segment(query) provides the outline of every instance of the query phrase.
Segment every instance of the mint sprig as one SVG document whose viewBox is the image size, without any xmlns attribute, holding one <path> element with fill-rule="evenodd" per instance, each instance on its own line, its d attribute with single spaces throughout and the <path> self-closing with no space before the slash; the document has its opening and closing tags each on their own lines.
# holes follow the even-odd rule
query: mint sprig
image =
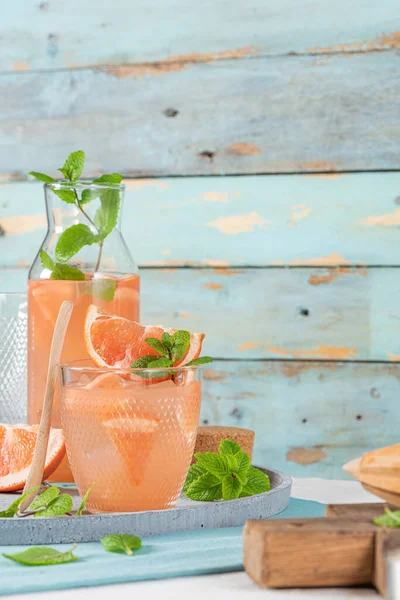
<svg viewBox="0 0 400 600">
<path fill-rule="evenodd" d="M 373 521 L 376 525 L 389 528 L 400 528 L 400 510 L 395 511 L 391 511 L 387 506 L 383 515 L 374 518 Z"/>
<path fill-rule="evenodd" d="M 172 335 L 165 331 L 160 340 L 153 337 L 149 337 L 145 339 L 146 344 L 151 348 L 156 351 L 158 355 L 147 355 L 135 360 L 131 365 L 131 368 L 147 369 L 171 367 L 178 361 L 182 361 L 186 355 L 189 349 L 191 336 L 190 332 L 183 330 L 178 330 Z M 196 366 L 212 362 L 212 357 L 200 357 L 182 365 L 183 366 Z M 152 374 L 151 377 L 160 377 L 165 376 L 165 372 L 156 374 Z M 149 376 L 145 373 L 137 373 L 144 377 Z"/>
<path fill-rule="evenodd" d="M 30 566 L 44 566 L 67 563 L 79 560 L 79 557 L 73 554 L 73 552 L 77 546 L 75 543 L 74 546 L 69 550 L 65 552 L 61 552 L 55 549 L 46 546 L 38 547 L 37 546 L 31 547 L 24 551 L 13 554 L 2 553 L 4 557 L 23 565 Z"/>
<path fill-rule="evenodd" d="M 68 182 L 63 184 L 63 189 L 50 188 L 61 200 L 69 204 L 74 204 L 88 222 L 71 226 L 62 233 L 58 240 L 55 252 L 56 258 L 60 263 L 65 263 L 84 247 L 95 243 L 99 245 L 98 256 L 94 272 L 98 271 L 100 267 L 104 240 L 114 229 L 117 225 L 120 208 L 120 191 L 119 186 L 123 177 L 117 173 L 105 174 L 91 182 L 100 187 L 84 189 L 80 197 L 76 185 L 82 174 L 85 163 L 85 153 L 80 150 L 70 154 L 63 165 L 59 170 Z M 57 267 L 52 270 L 52 279 L 85 279 L 77 276 L 77 272 Z M 93 219 L 86 213 L 85 206 L 90 201 L 100 199 L 100 204 Z M 39 172 L 31 171 L 30 175 L 45 183 L 57 183 L 56 179 Z M 64 187 L 68 184 L 68 188 Z"/>
<path fill-rule="evenodd" d="M 37 486 L 13 501 L 8 508 L 0 512 L 0 518 L 12 518 L 20 516 L 23 517 L 31 515 L 35 517 L 55 517 L 63 515 L 67 515 L 74 516 L 71 512 L 73 505 L 72 497 L 68 494 L 60 494 L 59 488 L 55 486 L 48 487 L 42 493 L 37 496 L 29 507 L 29 511 L 19 515 L 18 512 L 20 506 L 25 499 L 38 490 L 40 486 Z M 75 516 L 81 516 L 84 509 L 85 509 L 87 500 L 95 484 L 92 484 L 85 494 L 78 509 L 75 514 Z"/>
<path fill-rule="evenodd" d="M 24 500 L 30 496 L 30 495 L 38 490 L 40 486 L 35 487 L 29 490 L 11 503 L 8 508 L 0 512 L 0 518 L 12 518 L 17 515 L 20 506 Z"/>
<path fill-rule="evenodd" d="M 271 490 L 270 479 L 266 474 L 251 465 L 249 455 L 242 451 L 239 445 L 234 441 L 227 439 L 222 441 L 219 446 L 219 453 L 208 452 L 195 454 L 196 462 L 190 467 L 183 491 L 188 498 L 198 501 L 205 501 L 228 500 L 259 494 Z"/>
</svg>

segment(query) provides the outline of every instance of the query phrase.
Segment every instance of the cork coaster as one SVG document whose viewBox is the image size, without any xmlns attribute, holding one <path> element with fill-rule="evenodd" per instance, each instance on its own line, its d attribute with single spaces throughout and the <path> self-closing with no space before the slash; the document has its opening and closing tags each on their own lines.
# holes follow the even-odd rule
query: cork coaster
<svg viewBox="0 0 400 600">
<path fill-rule="evenodd" d="M 248 454 L 251 460 L 253 450 L 255 433 L 251 430 L 225 426 L 200 426 L 198 430 L 195 448 L 194 452 L 218 452 L 218 448 L 221 441 L 228 438 L 238 443 L 242 450 Z M 195 462 L 194 458 L 191 462 Z"/>
</svg>

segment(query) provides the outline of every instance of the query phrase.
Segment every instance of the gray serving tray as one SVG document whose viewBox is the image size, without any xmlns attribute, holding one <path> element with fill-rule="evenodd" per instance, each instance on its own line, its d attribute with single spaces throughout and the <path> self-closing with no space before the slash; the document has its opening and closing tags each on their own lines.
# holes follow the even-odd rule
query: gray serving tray
<svg viewBox="0 0 400 600">
<path fill-rule="evenodd" d="M 261 468 L 271 479 L 271 490 L 254 496 L 228 501 L 210 502 L 195 502 L 182 496 L 175 507 L 171 509 L 144 512 L 88 514 L 78 517 L 35 518 L 31 517 L 5 519 L 0 517 L 0 545 L 16 545 L 49 544 L 97 541 L 106 535 L 112 533 L 128 533 L 144 537 L 191 530 L 239 526 L 249 519 L 262 519 L 270 517 L 281 512 L 288 506 L 292 482 L 290 477 L 278 471 Z M 8 506 L 17 496 L 13 494 L 0 494 L 0 511 Z M 74 508 L 79 507 L 80 497 L 74 489 L 67 490 L 74 498 Z"/>
</svg>

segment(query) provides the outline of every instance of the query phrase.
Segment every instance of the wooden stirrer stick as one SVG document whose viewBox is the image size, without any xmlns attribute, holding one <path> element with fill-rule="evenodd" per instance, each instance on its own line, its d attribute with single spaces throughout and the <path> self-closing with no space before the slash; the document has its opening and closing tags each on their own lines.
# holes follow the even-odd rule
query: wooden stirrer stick
<svg viewBox="0 0 400 600">
<path fill-rule="evenodd" d="M 60 308 L 53 335 L 49 360 L 45 393 L 43 408 L 32 462 L 27 480 L 24 489 L 24 493 L 35 487 L 40 485 L 42 482 L 50 430 L 52 407 L 56 381 L 57 371 L 57 366 L 60 361 L 62 350 L 67 329 L 73 308 L 73 303 L 70 301 L 64 301 Z M 31 504 L 38 492 L 36 491 L 31 494 L 20 506 L 20 512 L 24 511 Z"/>
</svg>

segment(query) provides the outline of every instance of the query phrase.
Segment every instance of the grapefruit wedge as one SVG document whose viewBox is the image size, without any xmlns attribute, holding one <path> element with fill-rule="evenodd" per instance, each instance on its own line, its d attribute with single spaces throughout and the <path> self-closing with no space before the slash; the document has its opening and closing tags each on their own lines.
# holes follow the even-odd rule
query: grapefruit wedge
<svg viewBox="0 0 400 600">
<path fill-rule="evenodd" d="M 88 309 L 85 324 L 85 342 L 89 354 L 97 366 L 120 368 L 129 368 L 135 360 L 147 355 L 158 356 L 157 352 L 146 343 L 145 339 L 151 337 L 161 340 L 163 333 L 168 332 L 171 336 L 177 331 L 173 329 L 166 329 L 161 326 L 143 326 L 138 323 L 100 310 L 92 304 Z M 185 356 L 180 360 L 175 362 L 173 366 L 182 366 L 199 357 L 205 335 L 201 333 L 192 333 L 188 350 Z"/>
<path fill-rule="evenodd" d="M 27 478 L 32 460 L 38 432 L 39 426 L 35 425 L 31 426 L 22 424 L 14 425 L 0 424 L 0 492 L 16 491 L 23 489 Z M 61 429 L 50 429 L 49 441 L 45 464 L 43 479 L 48 478 L 60 464 L 66 452 L 63 433 Z"/>
</svg>

